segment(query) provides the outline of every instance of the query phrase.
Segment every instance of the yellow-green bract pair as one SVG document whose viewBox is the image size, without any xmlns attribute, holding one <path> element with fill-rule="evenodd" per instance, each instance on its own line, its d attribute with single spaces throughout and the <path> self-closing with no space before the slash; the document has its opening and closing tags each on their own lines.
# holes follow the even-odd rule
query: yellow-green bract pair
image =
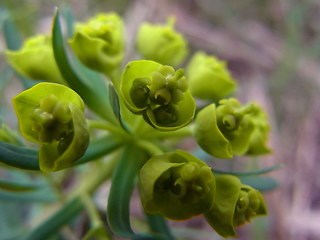
<svg viewBox="0 0 320 240">
<path fill-rule="evenodd" d="M 137 48 L 140 54 L 146 59 L 155 61 L 164 64 L 173 66 L 177 66 L 182 63 L 186 56 L 188 52 L 187 43 L 185 39 L 182 35 L 175 31 L 174 26 L 174 18 L 169 18 L 168 23 L 164 25 L 155 25 L 148 23 L 143 23 L 140 27 L 137 36 Z"/>
<path fill-rule="evenodd" d="M 146 162 L 140 171 L 139 180 L 139 188 L 142 204 L 146 212 L 150 214 L 159 214 L 173 220 L 183 220 L 192 217 L 196 215 L 203 214 L 210 225 L 223 237 L 230 237 L 236 235 L 234 227 L 249 221 L 254 216 L 267 214 L 266 206 L 262 195 L 256 190 L 249 186 L 241 184 L 240 180 L 236 177 L 229 175 L 221 175 L 215 178 L 210 167 L 200 160 L 185 151 L 177 150 L 175 152 L 167 153 L 153 157 Z"/>
<path fill-rule="evenodd" d="M 166 66 L 156 62 L 147 60 L 129 62 L 126 66 L 122 76 L 120 90 L 125 103 L 129 110 L 137 114 L 142 114 L 147 122 L 158 130 L 165 131 L 175 130 L 188 124 L 192 121 L 195 111 L 195 102 L 188 89 L 188 84 L 184 74 L 184 70 L 180 69 L 176 71 L 171 66 Z"/>
<path fill-rule="evenodd" d="M 40 83 L 13 98 L 13 105 L 17 115 L 19 122 L 21 134 L 28 140 L 40 144 L 39 153 L 39 163 L 41 171 L 50 172 L 60 170 L 72 166 L 73 162 L 80 158 L 86 150 L 89 142 L 89 132 L 84 112 L 84 102 L 74 91 L 67 87 L 59 84 L 51 83 Z"/>
<path fill-rule="evenodd" d="M 213 156 L 219 158 L 232 158 L 234 154 L 238 155 L 249 154 L 256 155 L 269 153 L 270 149 L 266 145 L 269 129 L 269 125 L 265 114 L 259 106 L 255 104 L 249 104 L 242 107 L 237 99 L 232 98 L 221 100 L 218 106 L 211 104 L 200 111 L 197 115 L 195 122 L 194 135 L 201 148 Z"/>
<path fill-rule="evenodd" d="M 25 77 L 34 80 L 40 80 L 44 81 L 62 83 L 66 83 L 61 75 L 57 65 L 54 58 L 52 46 L 52 41 L 50 36 L 38 35 L 39 36 L 32 37 L 25 41 L 24 45 L 21 49 L 17 51 L 13 51 L 7 50 L 6 55 L 7 59 L 12 67 L 20 74 Z"/>
<path fill-rule="evenodd" d="M 124 56 L 124 47 L 125 43 L 124 36 L 124 26 L 121 18 L 116 14 L 98 14 L 98 15 L 90 19 L 85 23 L 78 23 L 75 27 L 75 33 L 70 43 L 74 51 L 83 64 L 90 68 L 103 73 L 109 73 L 116 68 L 120 66 Z"/>
</svg>

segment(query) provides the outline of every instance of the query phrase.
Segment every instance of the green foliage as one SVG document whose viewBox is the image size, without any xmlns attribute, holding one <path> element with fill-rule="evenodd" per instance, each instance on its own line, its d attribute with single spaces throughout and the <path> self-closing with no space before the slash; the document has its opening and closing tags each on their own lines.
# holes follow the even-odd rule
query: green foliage
<svg viewBox="0 0 320 240">
<path fill-rule="evenodd" d="M 226 64 L 202 52 L 196 53 L 187 66 L 187 74 L 181 69 L 173 68 L 183 62 L 188 52 L 186 39 L 174 30 L 172 19 L 165 25 L 142 24 L 137 35 L 137 47 L 144 60 L 130 61 L 121 72 L 120 67 L 124 57 L 125 40 L 123 20 L 116 14 L 100 14 L 84 23 L 77 23 L 74 29 L 71 11 L 64 13 L 67 19 L 69 42 L 64 40 L 58 9 L 53 19 L 52 36 L 38 36 L 26 41 L 23 48 L 19 50 L 20 40 L 9 42 L 17 33 L 12 21 L 5 21 L 5 35 L 9 49 L 6 54 L 8 61 L 15 71 L 25 77 L 22 82 L 27 89 L 13 98 L 13 104 L 19 124 L 20 132 L 26 141 L 4 124 L 0 129 L 0 161 L 3 167 L 30 170 L 40 178 L 45 177 L 51 186 L 37 185 L 22 181 L 0 180 L 0 199 L 5 200 L 11 199 L 25 201 L 59 202 L 62 206 L 59 210 L 25 235 L 23 239 L 48 239 L 58 234 L 60 228 L 75 219 L 82 210 L 87 210 L 91 225 L 83 239 L 95 237 L 108 240 L 112 234 L 104 225 L 92 199 L 95 190 L 111 177 L 111 185 L 105 217 L 112 233 L 122 238 L 137 239 L 175 239 L 166 223 L 166 219 L 183 220 L 202 214 L 215 231 L 223 237 L 236 236 L 235 227 L 249 221 L 255 216 L 268 214 L 263 197 L 259 191 L 274 189 L 278 184 L 273 180 L 259 175 L 280 168 L 276 166 L 249 172 L 231 172 L 214 169 L 187 151 L 178 148 L 186 137 L 194 137 L 200 147 L 215 158 L 231 158 L 235 155 L 258 155 L 270 153 L 267 140 L 270 127 L 265 112 L 255 104 L 241 105 L 237 98 L 221 99 L 235 91 L 236 83 L 226 68 Z M 130 199 L 137 182 L 139 187 L 139 195 L 147 220 L 149 228 L 146 233 L 133 229 L 130 217 Z M 193 97 L 209 100 L 209 104 L 196 114 L 196 103 Z M 72 190 L 62 189 L 73 175 L 78 181 Z M 42 81 L 34 85 L 27 79 L 36 79 Z M 49 172 L 61 171 L 53 179 Z M 87 106 L 93 112 L 85 111 Z M 111 81 L 106 84 L 104 77 Z M 73 51 L 69 52 L 68 43 Z M 74 167 L 83 164 L 81 168 Z"/>
</svg>

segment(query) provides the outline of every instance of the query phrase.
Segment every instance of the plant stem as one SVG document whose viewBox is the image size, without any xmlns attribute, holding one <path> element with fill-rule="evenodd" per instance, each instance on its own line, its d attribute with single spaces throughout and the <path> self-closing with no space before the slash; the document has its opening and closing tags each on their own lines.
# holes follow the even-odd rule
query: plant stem
<svg viewBox="0 0 320 240">
<path fill-rule="evenodd" d="M 92 224 L 91 229 L 86 235 L 83 239 L 83 240 L 87 239 L 91 239 L 92 236 L 96 236 L 100 239 L 107 240 L 111 239 L 111 235 L 109 234 L 104 226 L 104 224 L 101 219 L 94 203 L 91 198 L 91 197 L 88 193 L 84 193 L 81 195 L 81 199 L 87 211 L 90 218 Z"/>
<path fill-rule="evenodd" d="M 163 151 L 156 145 L 150 141 L 144 140 L 138 140 L 136 144 L 140 147 L 144 149 L 149 153 L 152 155 L 158 155 L 163 153 Z"/>
<path fill-rule="evenodd" d="M 119 136 L 123 137 L 127 135 L 126 131 L 122 130 L 124 129 L 120 127 L 117 127 L 121 125 L 116 125 L 118 126 L 109 123 L 109 122 L 93 120 L 87 120 L 90 128 L 92 129 L 93 128 L 98 129 L 105 130 Z"/>
</svg>

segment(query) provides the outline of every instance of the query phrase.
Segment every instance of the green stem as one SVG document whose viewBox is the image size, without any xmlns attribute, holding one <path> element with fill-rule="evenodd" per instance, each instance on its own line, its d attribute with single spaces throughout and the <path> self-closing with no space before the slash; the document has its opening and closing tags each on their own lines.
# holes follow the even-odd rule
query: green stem
<svg viewBox="0 0 320 240">
<path fill-rule="evenodd" d="M 154 155 L 159 155 L 163 153 L 163 151 L 156 145 L 150 141 L 144 140 L 138 140 L 136 144 L 137 144 L 138 147 L 140 147 L 148 152 L 149 154 Z"/>
<path fill-rule="evenodd" d="M 87 211 L 92 224 L 91 229 L 82 240 L 89 239 L 94 236 L 98 237 L 98 239 L 109 240 L 111 239 L 111 235 L 109 234 L 104 226 L 104 224 L 101 219 L 99 215 L 99 213 L 89 194 L 85 193 L 81 194 L 81 199 Z"/>
<path fill-rule="evenodd" d="M 103 121 L 91 120 L 87 120 L 90 128 L 93 129 L 98 129 L 105 130 L 119 136 L 124 137 L 127 135 L 126 131 L 122 130 L 124 129 L 120 127 L 120 124 L 116 125 L 108 123 L 110 122 Z"/>
<path fill-rule="evenodd" d="M 148 139 L 149 138 L 155 138 L 162 139 L 173 138 L 178 139 L 182 138 L 191 137 L 192 135 L 192 125 L 190 125 L 183 128 L 173 131 L 163 132 L 159 131 L 148 133 L 147 132 L 143 133 L 144 138 Z"/>
</svg>

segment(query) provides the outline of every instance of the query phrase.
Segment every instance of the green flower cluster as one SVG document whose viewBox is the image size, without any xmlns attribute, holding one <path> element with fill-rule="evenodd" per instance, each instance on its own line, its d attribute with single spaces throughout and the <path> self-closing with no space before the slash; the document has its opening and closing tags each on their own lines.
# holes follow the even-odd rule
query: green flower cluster
<svg viewBox="0 0 320 240">
<path fill-rule="evenodd" d="M 223 237 L 232 237 L 236 235 L 235 227 L 249 221 L 255 216 L 268 214 L 265 203 L 260 192 L 249 186 L 242 184 L 237 177 L 230 175 L 214 175 L 212 169 L 204 162 L 187 152 L 173 149 L 177 141 L 193 136 L 201 148 L 215 158 L 231 158 L 235 155 L 258 155 L 272 152 L 267 145 L 268 134 L 270 129 L 266 114 L 257 104 L 251 103 L 242 106 L 236 98 L 224 98 L 234 92 L 237 84 L 226 67 L 226 63 L 202 52 L 197 52 L 191 59 L 185 70 L 172 68 L 183 62 L 188 52 L 186 39 L 175 30 L 173 20 L 169 20 L 167 25 L 154 25 L 144 22 L 138 31 L 136 43 L 140 55 L 147 60 L 130 61 L 121 72 L 120 67 L 124 57 L 124 26 L 121 18 L 115 14 L 100 14 L 84 23 L 78 23 L 75 27 L 75 33 L 69 42 L 74 53 L 85 66 L 106 75 L 113 84 L 109 90 L 102 80 L 90 79 L 97 75 L 69 58 L 63 43 L 62 33 L 53 30 L 55 59 L 52 47 L 52 38 L 48 36 L 38 36 L 27 41 L 20 51 L 6 51 L 7 59 L 16 71 L 28 78 L 58 83 L 40 83 L 13 98 L 13 105 L 19 121 L 20 132 L 27 140 L 39 144 L 38 156 L 40 169 L 45 172 L 56 171 L 73 166 L 75 161 L 82 157 L 89 145 L 89 127 L 84 113 L 85 107 L 82 97 L 93 111 L 101 116 L 104 120 L 90 121 L 90 127 L 107 130 L 110 138 L 123 147 L 126 158 L 132 167 L 122 179 L 118 171 L 122 170 L 124 165 L 116 169 L 116 178 L 120 183 L 122 201 L 130 200 L 125 193 L 131 192 L 132 182 L 127 182 L 139 173 L 139 191 L 142 204 L 146 213 L 159 214 L 172 220 L 184 220 L 202 213 L 210 225 Z M 106 152 L 110 153 L 108 146 L 106 151 L 93 143 L 88 158 L 101 157 Z M 1 127 L 0 132 L 0 140 L 17 144 L 7 128 Z M 125 218 L 114 222 L 109 226 L 120 224 L 120 228 L 130 228 L 129 223 L 121 224 L 128 219 L 129 211 L 119 214 Z M 196 103 L 193 97 L 210 101 L 207 106 L 196 110 Z M 125 229 L 124 237 L 129 238 L 132 230 Z M 130 151 L 137 154 L 141 159 L 130 156 Z M 166 145 L 165 138 L 173 141 Z M 75 91 L 65 85 L 74 87 Z"/>
<path fill-rule="evenodd" d="M 140 170 L 139 188 L 142 204 L 146 212 L 150 214 L 160 214 L 170 219 L 177 220 L 187 219 L 196 215 L 203 214 L 208 222 L 221 236 L 226 237 L 236 236 L 235 227 L 251 220 L 251 218 L 260 215 L 267 215 L 267 209 L 263 197 L 260 192 L 249 186 L 241 184 L 240 180 L 236 177 L 231 175 L 219 175 L 215 177 L 210 168 L 202 161 L 188 153 L 181 150 L 177 150 L 174 152 L 155 156 L 149 159 Z"/>
</svg>

